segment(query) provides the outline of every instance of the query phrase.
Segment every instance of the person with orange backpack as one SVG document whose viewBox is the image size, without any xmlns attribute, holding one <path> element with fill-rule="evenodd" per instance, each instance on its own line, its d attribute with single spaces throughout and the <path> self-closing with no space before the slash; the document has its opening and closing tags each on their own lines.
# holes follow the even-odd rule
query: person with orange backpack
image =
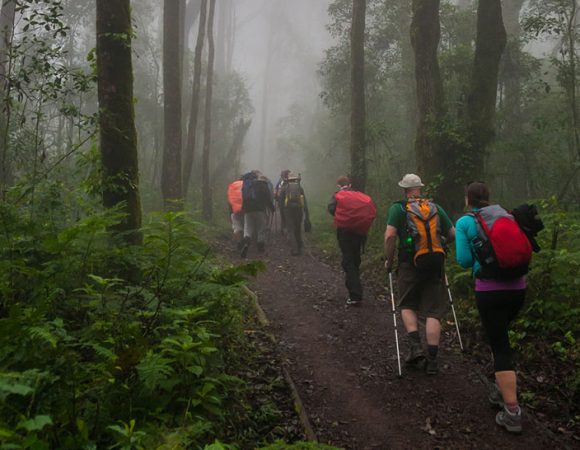
<svg viewBox="0 0 580 450">
<path fill-rule="evenodd" d="M 409 351 L 405 362 L 412 366 L 423 366 L 430 376 L 438 373 L 438 353 L 441 330 L 441 320 L 447 312 L 447 294 L 444 279 L 445 252 L 443 237 L 450 243 L 455 239 L 455 228 L 445 211 L 437 204 L 421 195 L 421 189 L 424 185 L 419 176 L 407 173 L 397 185 L 404 189 L 405 199 L 394 203 L 389 209 L 384 241 L 386 259 L 385 267 L 389 274 L 393 271 L 397 239 L 399 243 L 398 248 L 398 259 L 397 282 L 399 297 L 398 302 L 403 323 L 407 332 Z M 426 318 L 427 358 L 425 356 L 418 329 L 418 313 Z"/>
<path fill-rule="evenodd" d="M 338 178 L 337 183 L 338 190 L 333 196 L 328 206 L 328 212 L 334 216 L 334 222 L 337 232 L 337 239 L 342 255 L 342 267 L 345 273 L 345 284 L 349 294 L 345 304 L 352 306 L 360 305 L 363 298 L 363 290 L 360 278 L 361 253 L 365 245 L 367 234 L 376 216 L 376 208 L 371 198 L 365 194 L 352 189 L 350 178 L 343 175 Z"/>
<path fill-rule="evenodd" d="M 489 397 L 489 402 L 502 408 L 496 415 L 496 423 L 510 432 L 517 433 L 522 432 L 522 416 L 517 397 L 517 377 L 512 359 L 512 353 L 509 337 L 509 325 L 514 320 L 524 304 L 526 291 L 526 281 L 524 276 L 528 269 L 532 254 L 533 232 L 543 229 L 543 225 L 537 215 L 537 209 L 524 204 L 512 215 L 498 205 L 491 205 L 489 201 L 489 191 L 486 185 L 480 182 L 472 182 L 466 188 L 466 205 L 469 212 L 457 221 L 456 259 L 463 268 L 471 267 L 475 281 L 475 299 L 482 323 L 488 337 L 494 360 L 495 383 Z M 521 215 L 525 219 L 525 206 L 536 213 L 531 226 L 520 227 Z M 526 235 L 525 230 L 532 231 L 531 235 Z M 540 251 L 536 243 L 535 250 Z M 529 220 L 523 225 L 530 225 Z"/>
<path fill-rule="evenodd" d="M 230 215 L 234 237 L 234 242 L 236 243 L 238 251 L 241 250 L 243 243 L 244 219 L 244 214 L 242 208 L 242 191 L 243 181 L 241 178 L 229 184 L 227 192 L 227 197 L 230 210 Z"/>
</svg>

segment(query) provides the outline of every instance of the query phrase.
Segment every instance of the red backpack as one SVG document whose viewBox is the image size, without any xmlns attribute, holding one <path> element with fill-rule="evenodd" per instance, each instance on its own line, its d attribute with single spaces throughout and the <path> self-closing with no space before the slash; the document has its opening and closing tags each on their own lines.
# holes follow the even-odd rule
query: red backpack
<svg viewBox="0 0 580 450">
<path fill-rule="evenodd" d="M 478 232 L 478 236 L 472 243 L 475 255 L 481 266 L 481 271 L 477 273 L 478 278 L 508 280 L 524 275 L 528 272 L 532 254 L 532 247 L 527 237 L 511 214 L 498 205 L 490 205 L 470 214 L 476 221 Z"/>
<path fill-rule="evenodd" d="M 339 228 L 348 230 L 360 235 L 366 235 L 371 227 L 372 223 L 376 216 L 376 208 L 371 198 L 367 195 L 361 192 L 348 190 L 341 190 L 335 194 L 337 204 L 334 217 L 334 225 Z"/>
</svg>

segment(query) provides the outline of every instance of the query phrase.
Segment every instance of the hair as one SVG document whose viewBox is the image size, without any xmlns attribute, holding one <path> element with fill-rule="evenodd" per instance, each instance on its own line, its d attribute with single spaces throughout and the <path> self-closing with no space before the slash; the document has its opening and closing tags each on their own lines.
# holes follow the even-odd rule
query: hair
<svg viewBox="0 0 580 450">
<path fill-rule="evenodd" d="M 465 193 L 467 197 L 467 201 L 468 205 L 475 208 L 479 208 L 487 206 L 491 203 L 489 203 L 490 192 L 486 185 L 482 182 L 471 182 L 466 186 Z"/>
<path fill-rule="evenodd" d="M 351 184 L 351 181 L 349 177 L 350 176 L 342 175 L 338 177 L 337 181 L 337 185 L 343 187 L 347 186 Z"/>
</svg>

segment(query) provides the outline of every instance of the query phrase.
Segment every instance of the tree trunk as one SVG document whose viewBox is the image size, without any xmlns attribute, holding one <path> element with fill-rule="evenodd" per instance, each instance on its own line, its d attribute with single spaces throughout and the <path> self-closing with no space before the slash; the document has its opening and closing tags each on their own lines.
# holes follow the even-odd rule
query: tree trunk
<svg viewBox="0 0 580 450">
<path fill-rule="evenodd" d="M 8 159 L 8 142 L 10 109 L 9 106 L 9 90 L 10 54 L 14 31 L 14 25 L 16 9 L 16 2 L 13 0 L 8 0 L 3 2 L 0 14 L 0 192 L 3 199 L 7 188 L 11 182 L 11 177 L 10 163 Z"/>
<path fill-rule="evenodd" d="M 212 193 L 210 175 L 210 160 L 211 138 L 211 122 L 212 104 L 215 46 L 213 32 L 213 26 L 215 11 L 216 0 L 211 0 L 207 26 L 208 42 L 208 55 L 207 78 L 205 106 L 205 119 L 204 140 L 202 164 L 202 213 L 205 220 L 211 221 L 213 216 L 213 210 Z"/>
<path fill-rule="evenodd" d="M 495 135 L 495 123 L 499 68 L 502 54 L 506 45 L 506 32 L 503 24 L 501 0 L 479 0 L 477 16 L 477 31 L 475 55 L 470 90 L 468 98 L 468 122 L 470 147 L 467 152 L 467 165 L 465 169 L 465 181 L 482 179 L 485 172 L 484 165 L 488 147 Z"/>
<path fill-rule="evenodd" d="M 132 35 L 130 5 L 130 0 L 97 0 L 97 63 L 100 139 L 100 146 L 102 157 L 103 179 L 103 202 L 106 209 L 120 206 L 126 215 L 120 223 L 113 227 L 113 231 L 118 233 L 128 244 L 140 244 L 143 240 L 140 232 L 141 222 L 141 213 L 140 198 L 138 189 L 139 181 L 137 142 L 133 96 L 133 78 L 131 52 L 131 39 Z"/>
<path fill-rule="evenodd" d="M 358 190 L 364 191 L 366 187 L 367 169 L 366 163 L 365 104 L 365 51 L 364 47 L 365 41 L 365 32 L 366 0 L 353 0 L 351 38 L 351 140 L 350 145 L 351 167 L 351 174 L 353 187 Z"/>
<path fill-rule="evenodd" d="M 229 176 L 236 168 L 235 163 L 239 158 L 240 151 L 245 137 L 251 125 L 252 121 L 251 119 L 248 120 L 240 119 L 234 129 L 232 143 L 227 154 L 213 170 L 213 180 L 217 180 L 220 175 L 227 180 Z"/>
<path fill-rule="evenodd" d="M 184 196 L 186 196 L 189 188 L 192 171 L 195 152 L 197 128 L 199 109 L 199 101 L 201 85 L 202 55 L 205 38 L 205 33 L 207 13 L 207 6 L 208 0 L 202 0 L 199 18 L 199 25 L 194 60 L 194 71 L 192 92 L 191 107 L 189 119 L 187 142 L 185 153 L 185 161 L 183 170 Z"/>
<path fill-rule="evenodd" d="M 415 151 L 418 173 L 428 182 L 434 182 L 437 176 L 441 174 L 443 158 L 435 131 L 444 113 L 444 104 L 443 89 L 438 60 L 438 48 L 440 37 L 439 0 L 413 0 L 413 17 L 411 25 L 411 40 L 415 55 L 415 71 L 418 119 L 415 143 Z"/>
<path fill-rule="evenodd" d="M 164 204 L 165 209 L 179 209 L 182 200 L 181 165 L 181 142 L 182 136 L 181 113 L 181 69 L 180 38 L 181 30 L 179 24 L 180 1 L 165 0 L 164 4 L 163 33 L 163 71 L 164 93 L 164 144 L 162 178 L 161 184 Z"/>
</svg>

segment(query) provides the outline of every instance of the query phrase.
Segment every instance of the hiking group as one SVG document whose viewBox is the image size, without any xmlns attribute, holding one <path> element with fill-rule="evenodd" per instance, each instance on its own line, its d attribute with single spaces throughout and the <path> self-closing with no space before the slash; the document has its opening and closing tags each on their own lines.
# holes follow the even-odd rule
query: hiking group
<svg viewBox="0 0 580 450">
<path fill-rule="evenodd" d="M 544 227 L 534 206 L 525 204 L 509 212 L 498 205 L 490 203 L 490 192 L 482 182 L 469 183 L 465 189 L 465 214 L 458 219 L 455 225 L 442 207 L 422 194 L 423 183 L 418 175 L 406 174 L 398 183 L 404 194 L 403 199 L 392 204 L 388 211 L 383 243 L 385 260 L 384 266 L 389 276 L 399 371 L 401 376 L 401 367 L 396 316 L 397 305 L 406 333 L 408 351 L 405 360 L 406 367 L 422 369 L 430 376 L 439 373 L 438 356 L 442 321 L 452 306 L 459 342 L 463 349 L 445 269 L 448 246 L 455 242 L 455 255 L 460 267 L 471 268 L 474 281 L 476 305 L 493 355 L 495 379 L 488 398 L 491 403 L 501 408 L 496 415 L 496 423 L 510 432 L 519 433 L 522 429 L 522 416 L 517 395 L 517 381 L 508 332 L 510 324 L 523 306 L 526 292 L 526 275 L 533 251 L 540 251 L 533 237 Z M 340 176 L 337 181 L 337 190 L 328 204 L 328 212 L 333 215 L 348 295 L 346 305 L 351 308 L 363 304 L 363 288 L 360 276 L 361 258 L 369 231 L 378 211 L 369 196 L 352 188 L 349 176 Z M 310 224 L 304 191 L 300 185 L 300 177 L 284 170 L 273 192 L 263 188 L 260 225 L 254 218 L 247 224 L 256 202 L 248 200 L 258 195 L 246 193 L 246 178 L 242 177 L 240 209 L 232 209 L 232 222 L 234 231 L 243 229 L 243 236 L 238 239 L 242 257 L 246 256 L 253 233 L 257 233 L 258 251 L 264 251 L 263 227 L 266 222 L 266 210 L 275 211 L 274 200 L 280 213 L 281 223 L 294 238 L 293 255 L 302 252 L 302 225 L 309 232 Z M 419 316 L 425 319 L 425 348 L 419 331 Z M 397 302 L 395 306 L 393 272 L 396 278 Z"/>
<path fill-rule="evenodd" d="M 257 252 L 261 254 L 265 252 L 266 242 L 273 228 L 278 228 L 278 216 L 280 220 L 280 231 L 288 234 L 292 239 L 292 255 L 301 255 L 303 248 L 302 230 L 310 232 L 311 226 L 305 193 L 301 185 L 301 177 L 288 170 L 282 170 L 280 178 L 275 187 L 258 169 L 247 173 L 229 185 L 227 193 L 235 242 L 242 258 L 246 258 L 252 243 L 256 242 Z"/>
<path fill-rule="evenodd" d="M 459 218 L 455 226 L 443 208 L 422 195 L 423 183 L 418 175 L 407 174 L 397 183 L 404 193 L 404 198 L 392 204 L 388 211 L 384 241 L 385 269 L 389 275 L 399 370 L 401 375 L 392 273 L 396 270 L 398 306 L 407 337 L 408 351 L 405 361 L 407 366 L 424 369 L 428 375 L 436 375 L 439 371 L 438 357 L 441 332 L 441 319 L 445 317 L 451 304 L 454 316 L 453 302 L 445 271 L 446 247 L 455 242 L 457 263 L 464 268 L 471 268 L 475 284 L 476 305 L 493 354 L 495 381 L 489 395 L 489 401 L 502 409 L 496 414 L 496 423 L 510 432 L 519 433 L 522 429 L 522 416 L 517 395 L 517 380 L 508 333 L 509 326 L 523 306 L 526 290 L 525 278 L 533 251 L 540 251 L 533 237 L 544 227 L 534 206 L 525 204 L 509 212 L 498 205 L 490 203 L 490 194 L 486 185 L 480 182 L 469 183 L 465 189 L 466 214 Z M 364 298 L 360 278 L 361 251 L 366 241 L 366 235 L 377 212 L 371 200 L 366 194 L 353 191 L 348 176 L 340 176 L 337 181 L 338 190 L 327 207 L 334 219 L 348 294 L 346 305 L 359 306 Z M 419 332 L 418 316 L 425 318 L 426 353 Z M 458 324 L 455 318 L 460 345 L 462 345 Z"/>
</svg>

